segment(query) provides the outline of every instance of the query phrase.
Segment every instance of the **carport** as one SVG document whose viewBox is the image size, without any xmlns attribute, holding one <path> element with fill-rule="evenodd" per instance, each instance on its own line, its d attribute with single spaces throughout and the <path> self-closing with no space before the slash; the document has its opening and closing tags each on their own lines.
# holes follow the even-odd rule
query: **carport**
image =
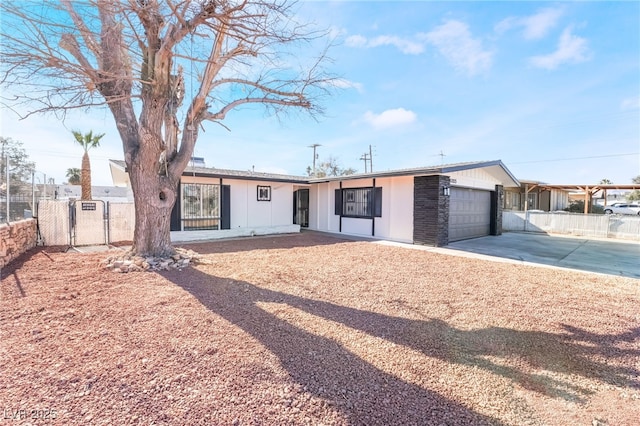
<svg viewBox="0 0 640 426">
<path fill-rule="evenodd" d="M 524 211 L 528 211 L 528 196 L 531 191 L 538 188 L 544 190 L 557 189 L 567 191 L 584 192 L 584 212 L 585 214 L 589 213 L 589 206 L 591 206 L 594 195 L 601 191 L 606 204 L 608 190 L 640 190 L 640 184 L 573 184 L 569 184 L 565 185 L 561 184 L 550 184 L 537 183 L 533 184 L 525 184 L 525 196 Z"/>
</svg>

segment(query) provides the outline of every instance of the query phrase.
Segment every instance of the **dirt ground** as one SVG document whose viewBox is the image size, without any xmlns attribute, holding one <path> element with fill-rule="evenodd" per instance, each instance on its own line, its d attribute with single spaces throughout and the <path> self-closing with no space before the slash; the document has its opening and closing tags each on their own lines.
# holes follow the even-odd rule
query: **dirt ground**
<svg viewBox="0 0 640 426">
<path fill-rule="evenodd" d="M 118 274 L 105 270 L 102 263 L 109 253 L 78 254 L 42 249 L 32 251 L 3 269 L 0 284 L 0 424 L 45 424 L 300 425 L 481 424 L 528 425 L 637 425 L 640 411 L 640 280 L 479 260 L 309 234 L 212 242 L 187 246 L 203 256 L 198 264 L 180 271 Z"/>
</svg>

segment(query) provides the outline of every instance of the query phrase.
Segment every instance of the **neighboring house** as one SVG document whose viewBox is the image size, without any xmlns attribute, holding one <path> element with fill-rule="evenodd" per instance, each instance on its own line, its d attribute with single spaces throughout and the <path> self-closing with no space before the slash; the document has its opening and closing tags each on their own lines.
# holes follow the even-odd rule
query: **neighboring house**
<svg viewBox="0 0 640 426">
<path fill-rule="evenodd" d="M 520 187 L 519 183 L 502 162 L 498 161 L 465 163 L 334 177 L 315 178 L 202 167 L 188 167 L 183 174 L 175 207 L 172 213 L 171 230 L 215 230 L 270 227 L 297 225 L 314 230 L 372 237 L 403 242 L 441 246 L 457 240 L 501 233 L 503 187 Z M 109 160 L 115 186 L 130 186 L 123 161 Z"/>
<path fill-rule="evenodd" d="M 561 188 L 556 188 L 543 182 L 526 180 L 520 180 L 520 187 L 516 188 L 505 188 L 505 194 L 503 208 L 506 210 L 512 210 L 519 211 L 532 210 L 553 211 L 562 210 L 568 206 L 570 201 L 570 195 L 569 191 Z"/>
<path fill-rule="evenodd" d="M 92 186 L 92 199 L 107 202 L 133 202 L 133 195 L 131 189 L 126 187 L 110 186 Z M 61 200 L 81 200 L 81 185 L 55 185 L 53 188 L 53 193 L 54 199 Z M 51 191 L 51 185 L 49 185 L 49 191 Z"/>
</svg>

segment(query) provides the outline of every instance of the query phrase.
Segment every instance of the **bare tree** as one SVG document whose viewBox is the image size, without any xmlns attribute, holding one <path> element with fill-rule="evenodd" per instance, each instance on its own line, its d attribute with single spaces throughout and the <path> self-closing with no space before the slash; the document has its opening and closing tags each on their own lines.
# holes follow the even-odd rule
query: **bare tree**
<svg viewBox="0 0 640 426">
<path fill-rule="evenodd" d="M 343 176 L 355 174 L 356 170 L 353 168 L 342 168 L 339 161 L 337 157 L 329 156 L 328 158 L 318 164 L 316 167 L 315 173 L 309 165 L 306 170 L 308 175 L 317 177 L 338 176 Z"/>
<path fill-rule="evenodd" d="M 119 132 L 136 205 L 136 224 L 134 236 L 134 251 L 143 255 L 168 255 L 174 252 L 170 240 L 170 213 L 175 202 L 179 180 L 192 155 L 198 135 L 207 120 L 221 124 L 230 111 L 244 104 L 262 104 L 275 113 L 294 108 L 318 114 L 319 99 L 335 81 L 323 71 L 326 49 L 313 58 L 304 50 L 325 35 L 295 21 L 295 12 L 286 0 L 86 0 L 82 2 L 62 0 L 58 2 L 1 2 L 0 11 L 3 15 L 0 82 L 13 97 L 4 97 L 4 106 L 27 107 L 29 113 L 52 112 L 64 115 L 69 109 L 105 106 L 111 111 Z M 295 67 L 296 59 L 308 62 Z"/>
</svg>

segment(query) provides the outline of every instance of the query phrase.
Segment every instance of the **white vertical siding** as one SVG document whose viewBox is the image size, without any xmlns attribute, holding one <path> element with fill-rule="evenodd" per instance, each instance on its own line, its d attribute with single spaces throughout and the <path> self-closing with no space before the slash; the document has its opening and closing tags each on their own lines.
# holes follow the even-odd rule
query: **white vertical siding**
<svg viewBox="0 0 640 426">
<path fill-rule="evenodd" d="M 550 211 L 562 210 L 569 205 L 568 194 L 567 192 L 555 189 L 552 188 L 550 196 Z"/>
<path fill-rule="evenodd" d="M 472 169 L 468 170 L 463 170 L 446 174 L 453 180 L 451 184 L 463 187 L 470 187 L 480 189 L 491 190 L 491 191 L 495 190 L 495 184 L 501 184 L 501 182 L 485 170 L 481 169 Z"/>
<path fill-rule="evenodd" d="M 372 235 L 372 219 L 360 218 L 346 218 L 342 217 L 342 233 L 355 235 L 359 235 L 371 237 Z M 351 180 L 343 182 L 342 187 L 343 189 L 348 188 L 356 188 L 371 187 L 373 184 L 373 178 L 367 178 L 365 179 L 361 179 Z M 339 217 L 336 214 L 335 216 L 339 221 Z"/>
<path fill-rule="evenodd" d="M 330 232 L 339 232 L 340 225 L 339 222 L 339 216 L 335 215 L 335 189 L 339 188 L 339 182 L 327 182 L 325 183 L 313 184 L 310 189 L 310 219 L 309 228 L 314 230 Z"/>
<path fill-rule="evenodd" d="M 254 181 L 223 179 L 223 185 L 230 185 L 231 208 L 231 228 L 246 227 L 267 227 L 293 224 L 293 184 L 280 182 Z M 257 201 L 257 190 L 257 186 L 271 186 L 271 201 Z"/>
<path fill-rule="evenodd" d="M 258 227 L 265 227 L 287 225 L 293 225 L 293 183 L 246 180 L 222 178 L 222 184 L 230 186 L 230 211 L 231 215 L 230 222 L 231 228 Z M 180 182 L 184 183 L 220 184 L 220 178 L 210 178 L 183 176 Z M 271 201 L 257 201 L 257 186 L 271 186 Z"/>
<path fill-rule="evenodd" d="M 382 187 L 382 217 L 375 217 L 375 237 L 404 242 L 413 242 L 413 176 L 408 176 L 396 177 L 376 178 L 376 187 Z M 310 229 L 331 232 L 340 232 L 340 217 L 335 214 L 335 190 L 341 188 L 338 181 L 312 185 L 310 193 Z M 352 218 L 342 218 L 342 233 L 355 235 L 372 236 L 372 219 Z M 349 188 L 371 187 L 374 183 L 372 178 L 344 181 L 342 187 Z"/>
<path fill-rule="evenodd" d="M 413 243 L 413 228 L 414 180 L 413 176 L 401 176 L 399 177 L 380 178 L 376 180 L 376 186 L 382 187 L 382 217 L 375 219 L 375 233 L 377 237 L 403 242 Z"/>
</svg>

